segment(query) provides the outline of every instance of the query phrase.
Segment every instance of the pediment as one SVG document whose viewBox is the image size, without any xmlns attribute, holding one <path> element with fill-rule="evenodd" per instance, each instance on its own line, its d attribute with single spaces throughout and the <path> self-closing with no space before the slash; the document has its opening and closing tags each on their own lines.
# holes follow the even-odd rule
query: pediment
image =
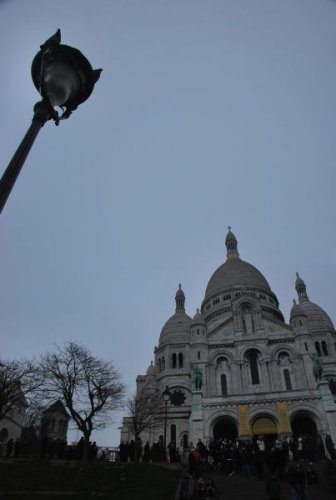
<svg viewBox="0 0 336 500">
<path fill-rule="evenodd" d="M 212 330 L 208 333 L 208 337 L 211 342 L 216 341 L 222 341 L 234 335 L 234 323 L 232 317 L 224 321 L 223 320 L 214 325 L 213 326 Z"/>
</svg>

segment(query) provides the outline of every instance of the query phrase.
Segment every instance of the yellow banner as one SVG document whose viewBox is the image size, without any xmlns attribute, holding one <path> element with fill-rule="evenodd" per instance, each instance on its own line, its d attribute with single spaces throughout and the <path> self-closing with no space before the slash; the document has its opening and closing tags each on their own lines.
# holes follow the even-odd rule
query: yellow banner
<svg viewBox="0 0 336 500">
<path fill-rule="evenodd" d="M 249 415 L 249 405 L 245 404 L 246 405 L 238 405 L 238 411 L 239 431 L 239 437 L 248 436 L 250 436 L 250 432 Z"/>
<path fill-rule="evenodd" d="M 291 423 L 290 422 L 288 414 L 288 407 L 286 402 L 279 402 L 279 400 L 276 404 L 279 421 L 279 434 L 290 433 L 292 433 Z"/>
</svg>

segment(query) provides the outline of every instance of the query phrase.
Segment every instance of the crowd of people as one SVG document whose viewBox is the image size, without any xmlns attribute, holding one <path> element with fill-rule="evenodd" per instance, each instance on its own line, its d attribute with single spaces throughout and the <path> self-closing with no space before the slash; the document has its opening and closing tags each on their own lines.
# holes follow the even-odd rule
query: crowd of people
<svg viewBox="0 0 336 500">
<path fill-rule="evenodd" d="M 181 456 L 179 450 L 174 442 L 169 443 L 166 450 L 162 437 L 160 437 L 158 441 L 153 443 L 150 445 L 148 441 L 143 445 L 141 439 L 138 439 L 136 444 L 134 439 L 126 442 L 122 441 L 119 446 L 119 460 L 122 462 L 134 461 L 151 462 L 173 462 L 181 462 Z"/>
<path fill-rule="evenodd" d="M 299 435 L 296 439 L 284 439 L 278 438 L 274 441 L 265 441 L 264 436 L 259 436 L 252 441 L 220 439 L 206 445 L 200 440 L 194 447 L 191 443 L 189 449 L 185 451 L 182 464 L 185 468 L 181 490 L 180 500 L 189 500 L 193 498 L 211 498 L 215 492 L 214 484 L 208 491 L 203 477 L 216 470 L 225 476 L 239 475 L 247 477 L 253 476 L 265 482 L 265 487 L 269 500 L 278 500 L 281 496 L 283 480 L 288 483 L 293 499 L 302 500 L 306 498 L 307 486 L 319 483 L 319 478 L 314 463 L 321 459 L 326 459 L 324 471 L 325 478 L 332 487 L 336 487 L 336 465 L 333 461 L 335 449 L 331 439 L 326 441 L 327 451 L 318 439 L 313 439 L 309 434 Z"/>
<path fill-rule="evenodd" d="M 219 474 L 225 477 L 237 475 L 249 478 L 253 476 L 264 482 L 267 495 L 270 500 L 280 499 L 284 481 L 288 483 L 293 499 L 298 500 L 305 500 L 308 486 L 319 482 L 319 477 L 314 464 L 321 459 L 326 459 L 324 475 L 330 485 L 336 486 L 336 466 L 332 459 L 336 458 L 335 448 L 330 436 L 326 436 L 325 445 L 322 439 L 318 437 L 314 439 L 308 434 L 304 434 L 291 438 L 284 438 L 278 437 L 273 440 L 267 439 L 263 436 L 258 436 L 252 440 L 230 439 L 219 439 L 206 444 L 200 440 L 196 444 L 190 443 L 187 447 L 179 449 L 173 442 L 169 443 L 166 451 L 161 437 L 158 442 L 151 445 L 147 442 L 143 445 L 140 439 L 120 444 L 119 451 L 119 459 L 123 462 L 133 461 L 154 462 L 160 461 L 181 462 L 184 472 L 182 478 L 180 500 L 189 500 L 193 498 L 211 499 L 216 493 L 216 486 L 212 476 Z"/>
<path fill-rule="evenodd" d="M 83 458 L 84 442 L 83 436 L 77 443 L 69 445 L 65 440 L 57 439 L 50 439 L 46 436 L 41 438 L 33 437 L 22 439 L 17 438 L 14 442 L 12 438 L 7 441 L 2 450 L 2 456 L 8 458 L 27 458 L 32 457 L 46 459 L 79 460 Z M 89 460 L 94 460 L 97 458 L 98 448 L 95 442 L 89 442 L 88 457 Z"/>
</svg>

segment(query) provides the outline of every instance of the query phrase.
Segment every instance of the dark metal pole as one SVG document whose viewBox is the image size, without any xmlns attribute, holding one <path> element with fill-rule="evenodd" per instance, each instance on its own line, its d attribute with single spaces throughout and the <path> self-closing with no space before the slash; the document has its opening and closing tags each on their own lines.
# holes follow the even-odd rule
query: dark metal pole
<svg viewBox="0 0 336 500">
<path fill-rule="evenodd" d="M 12 190 L 19 174 L 32 146 L 40 130 L 46 122 L 52 118 L 55 118 L 55 112 L 49 103 L 41 101 L 34 106 L 34 114 L 31 125 L 28 130 L 9 164 L 0 181 L 0 213 L 1 213 Z"/>
<path fill-rule="evenodd" d="M 166 458 L 166 443 L 167 425 L 167 409 L 168 401 L 165 401 L 165 412 L 164 429 L 164 461 Z"/>
</svg>

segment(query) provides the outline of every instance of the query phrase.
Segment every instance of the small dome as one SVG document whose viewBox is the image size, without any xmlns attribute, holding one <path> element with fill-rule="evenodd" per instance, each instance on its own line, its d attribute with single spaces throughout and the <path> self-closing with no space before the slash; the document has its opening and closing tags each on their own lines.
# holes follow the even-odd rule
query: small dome
<svg viewBox="0 0 336 500">
<path fill-rule="evenodd" d="M 204 319 L 200 312 L 199 308 L 197 308 L 197 311 L 194 317 L 193 318 L 191 325 L 192 326 L 200 325 L 204 326 L 206 324 Z"/>
<path fill-rule="evenodd" d="M 175 314 L 169 318 L 163 327 L 160 336 L 160 344 L 164 343 L 183 342 L 189 342 L 190 336 L 190 329 L 191 319 L 185 312 L 184 303 L 185 305 L 185 296 L 180 283 L 179 288 L 176 293 L 175 297 L 176 307 Z"/>
<path fill-rule="evenodd" d="M 151 361 L 151 363 L 148 368 L 146 374 L 147 376 L 151 376 L 156 375 L 156 371 L 155 367 L 153 363 L 153 361 Z"/>
<path fill-rule="evenodd" d="M 309 300 L 305 301 L 302 301 L 299 305 L 302 310 L 307 317 L 309 326 L 310 328 L 315 330 L 318 329 L 334 329 L 333 323 L 328 315 L 321 307 L 314 303 Z"/>
<path fill-rule="evenodd" d="M 307 294 L 306 285 L 302 278 L 296 272 L 296 276 L 295 287 L 298 293 L 299 305 L 300 309 L 306 316 L 308 320 L 308 327 L 313 330 L 317 330 L 330 329 L 334 330 L 333 324 L 330 318 L 327 314 L 321 307 L 314 303 L 310 301 Z"/>
<path fill-rule="evenodd" d="M 178 341 L 185 342 L 189 342 L 190 336 L 190 326 L 192 321 L 190 317 L 182 311 L 178 311 L 172 316 L 168 320 L 163 327 L 160 336 L 160 344 L 165 343 L 169 343 Z"/>
<path fill-rule="evenodd" d="M 299 304 L 298 305 L 294 299 L 293 303 L 294 301 L 290 314 L 290 319 L 292 319 L 295 317 L 302 316 L 306 316 L 306 315 L 302 308 Z"/>
</svg>

